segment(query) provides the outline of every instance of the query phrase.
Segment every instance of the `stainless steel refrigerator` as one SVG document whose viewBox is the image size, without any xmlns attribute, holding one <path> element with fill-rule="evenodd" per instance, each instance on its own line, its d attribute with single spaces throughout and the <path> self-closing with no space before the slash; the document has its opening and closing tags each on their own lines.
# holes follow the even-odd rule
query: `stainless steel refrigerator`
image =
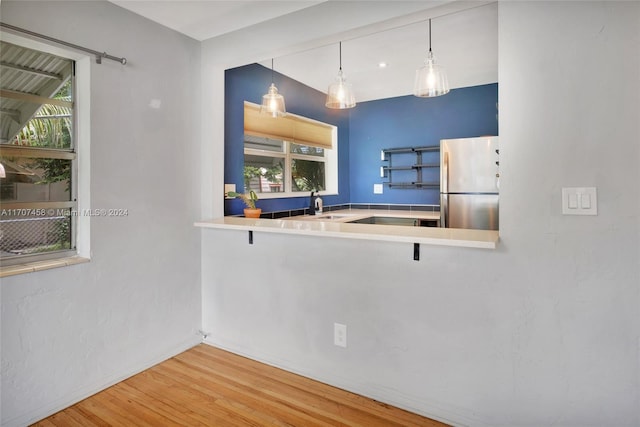
<svg viewBox="0 0 640 427">
<path fill-rule="evenodd" d="M 452 139 L 440 140 L 440 223 L 441 227 L 471 229 L 498 230 L 499 176 L 499 142 L 497 136 L 487 137 Z"/>
</svg>

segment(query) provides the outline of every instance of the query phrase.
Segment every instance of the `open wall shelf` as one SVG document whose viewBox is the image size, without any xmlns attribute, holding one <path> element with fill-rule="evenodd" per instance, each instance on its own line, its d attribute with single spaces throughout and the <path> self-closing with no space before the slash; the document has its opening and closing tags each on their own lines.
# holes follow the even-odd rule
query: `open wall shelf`
<svg viewBox="0 0 640 427">
<path fill-rule="evenodd" d="M 430 152 L 439 152 L 440 146 L 431 146 L 427 147 L 412 147 L 383 149 L 381 152 L 381 161 L 388 163 L 380 167 L 380 178 L 388 178 L 386 184 L 391 188 L 439 188 L 441 183 L 432 181 L 423 181 L 423 169 L 432 168 L 440 168 L 439 162 L 423 162 L 423 153 Z M 403 181 L 394 181 L 393 171 L 416 171 L 411 181 L 406 181 L 407 174 L 403 174 Z M 402 157 L 403 161 L 399 164 L 393 162 L 394 154 L 416 154 L 411 159 L 411 163 L 406 163 L 406 156 Z M 397 162 L 399 156 L 395 156 Z"/>
</svg>

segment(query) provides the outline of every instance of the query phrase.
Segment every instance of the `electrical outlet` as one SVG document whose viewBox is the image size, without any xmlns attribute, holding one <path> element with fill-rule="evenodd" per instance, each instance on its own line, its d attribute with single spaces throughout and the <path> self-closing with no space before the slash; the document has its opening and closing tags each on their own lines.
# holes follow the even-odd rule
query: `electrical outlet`
<svg viewBox="0 0 640 427">
<path fill-rule="evenodd" d="M 343 324 L 334 323 L 334 345 L 346 348 L 347 346 L 347 326 Z"/>
</svg>

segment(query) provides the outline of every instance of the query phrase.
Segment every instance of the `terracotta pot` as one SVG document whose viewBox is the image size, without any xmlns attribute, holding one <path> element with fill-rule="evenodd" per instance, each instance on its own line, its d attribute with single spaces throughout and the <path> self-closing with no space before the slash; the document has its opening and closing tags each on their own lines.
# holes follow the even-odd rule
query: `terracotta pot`
<svg viewBox="0 0 640 427">
<path fill-rule="evenodd" d="M 259 218 L 261 214 L 262 210 L 259 208 L 245 208 L 244 211 L 244 216 L 247 218 Z"/>
</svg>

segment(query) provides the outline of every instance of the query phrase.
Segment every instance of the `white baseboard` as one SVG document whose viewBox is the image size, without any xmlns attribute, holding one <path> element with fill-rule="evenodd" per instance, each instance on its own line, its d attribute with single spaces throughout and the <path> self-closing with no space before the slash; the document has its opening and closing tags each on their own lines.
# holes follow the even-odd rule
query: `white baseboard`
<svg viewBox="0 0 640 427">
<path fill-rule="evenodd" d="M 58 412 L 107 388 L 143 371 L 193 347 L 202 342 L 202 338 L 197 334 L 181 343 L 167 349 L 164 353 L 144 362 L 130 367 L 122 372 L 109 376 L 94 384 L 79 389 L 74 392 L 55 401 L 48 405 L 37 410 L 22 414 L 10 420 L 3 420 L 2 427 L 19 427 L 32 424 Z"/>
</svg>

